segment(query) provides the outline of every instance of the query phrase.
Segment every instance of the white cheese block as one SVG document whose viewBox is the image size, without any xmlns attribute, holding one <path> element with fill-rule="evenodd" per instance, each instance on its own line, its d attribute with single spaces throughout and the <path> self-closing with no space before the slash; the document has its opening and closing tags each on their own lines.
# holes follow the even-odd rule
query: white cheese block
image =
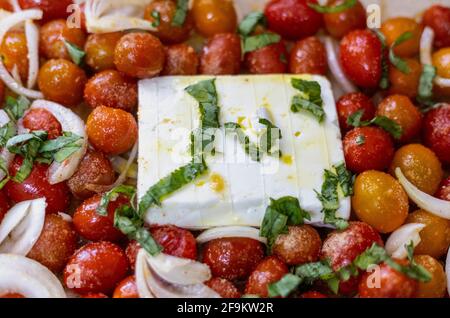
<svg viewBox="0 0 450 318">
<path fill-rule="evenodd" d="M 239 122 L 250 136 L 256 130 L 251 128 L 253 115 L 264 113 L 281 130 L 283 137 L 279 143 L 283 158 L 264 156 L 261 163 L 253 161 L 246 155 L 242 147 L 232 135 L 217 138 L 217 155 L 207 157 L 208 173 L 163 200 L 162 207 L 153 207 L 147 212 L 146 221 L 152 224 L 171 224 L 190 229 L 203 229 L 219 226 L 242 225 L 260 227 L 270 197 L 276 199 L 287 195 L 298 197 L 302 207 L 312 214 L 311 224 L 323 225 L 322 205 L 313 190 L 321 191 L 324 170 L 344 161 L 341 138 L 333 95 L 328 80 L 320 76 L 267 75 L 261 76 L 216 76 L 216 87 L 219 100 L 221 125 L 227 122 Z M 205 76 L 187 77 L 162 77 L 139 81 L 139 150 L 138 197 L 141 198 L 152 185 L 190 160 L 189 141 L 191 131 L 199 126 L 199 111 L 198 102 L 185 92 L 185 88 L 202 80 L 213 78 Z M 291 98 L 299 92 L 290 85 L 293 77 L 316 81 L 321 85 L 326 120 L 321 124 L 311 115 L 305 112 L 295 113 L 290 111 Z M 348 219 L 350 212 L 350 200 L 341 196 L 338 216 Z"/>
</svg>

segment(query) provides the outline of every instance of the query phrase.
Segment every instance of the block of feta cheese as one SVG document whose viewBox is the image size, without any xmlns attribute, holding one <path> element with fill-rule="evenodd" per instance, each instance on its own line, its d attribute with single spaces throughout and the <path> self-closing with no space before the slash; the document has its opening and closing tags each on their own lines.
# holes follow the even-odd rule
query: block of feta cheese
<svg viewBox="0 0 450 318">
<path fill-rule="evenodd" d="M 190 132 L 200 125 L 199 103 L 186 92 L 185 88 L 200 81 L 214 78 L 220 107 L 219 119 L 221 126 L 228 122 L 240 123 L 249 137 L 258 134 L 254 122 L 255 117 L 266 117 L 281 130 L 282 138 L 279 143 L 282 157 L 265 155 L 260 162 L 252 161 L 232 134 L 222 134 L 216 136 L 216 153 L 206 157 L 208 172 L 163 200 L 160 207 L 154 206 L 147 211 L 146 221 L 152 224 L 171 224 L 190 229 L 203 229 L 220 226 L 242 225 L 259 227 L 271 197 L 277 199 L 284 196 L 294 196 L 298 198 L 302 207 L 311 213 L 311 224 L 323 225 L 322 205 L 314 191 L 321 191 L 324 170 L 344 161 L 341 138 L 333 95 L 328 80 L 322 76 L 266 75 L 260 76 L 242 75 L 238 76 L 221 76 L 161 77 L 139 81 L 139 148 L 138 197 L 141 198 L 152 185 L 191 160 L 190 147 Z M 291 86 L 292 77 L 320 83 L 325 119 L 321 124 L 309 113 L 303 112 L 293 113 L 290 109 L 292 97 L 300 92 Z M 350 199 L 340 195 L 340 207 L 335 215 L 348 220 L 350 213 Z"/>
</svg>

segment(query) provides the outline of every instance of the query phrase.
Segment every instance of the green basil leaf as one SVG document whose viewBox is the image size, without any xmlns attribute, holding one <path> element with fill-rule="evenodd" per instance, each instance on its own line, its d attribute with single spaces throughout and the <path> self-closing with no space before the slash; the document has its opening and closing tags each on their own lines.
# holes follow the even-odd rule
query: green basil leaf
<svg viewBox="0 0 450 318">
<path fill-rule="evenodd" d="M 96 211 L 99 215 L 105 216 L 108 214 L 107 211 L 108 206 L 111 201 L 115 201 L 120 194 L 127 196 L 130 200 L 134 197 L 136 193 L 136 189 L 134 187 L 125 185 L 120 185 L 103 194 L 99 205 Z"/>
<path fill-rule="evenodd" d="M 286 297 L 290 294 L 296 289 L 297 289 L 300 284 L 303 280 L 298 276 L 288 273 L 290 274 L 286 274 L 283 278 L 276 282 L 268 285 L 268 293 L 269 297 L 277 297 L 279 296 Z"/>
<path fill-rule="evenodd" d="M 245 17 L 239 25 L 238 30 L 238 32 L 243 36 L 248 36 L 254 31 L 256 27 L 260 24 L 265 26 L 267 22 L 265 16 L 263 12 L 253 12 L 245 16 Z"/>
<path fill-rule="evenodd" d="M 353 175 L 350 171 L 346 169 L 345 163 L 341 163 L 340 165 L 334 166 L 334 167 L 336 171 L 340 187 L 341 187 L 343 193 L 345 197 L 352 196 L 353 194 L 353 186 L 355 179 L 355 175 Z"/>
<path fill-rule="evenodd" d="M 246 135 L 244 131 L 240 125 L 236 123 L 229 122 L 224 124 L 225 129 L 226 129 L 237 135 L 239 143 L 244 147 L 244 150 L 247 155 L 249 155 L 252 160 L 258 162 L 261 160 L 261 156 L 262 152 L 257 145 L 256 145 L 250 141 L 250 138 Z"/>
<path fill-rule="evenodd" d="M 413 35 L 411 32 L 405 32 L 396 39 L 396 40 L 391 46 L 389 53 L 389 59 L 392 64 L 399 70 L 403 73 L 408 75 L 411 71 L 406 61 L 403 59 L 397 56 L 394 51 L 395 47 L 411 39 Z"/>
<path fill-rule="evenodd" d="M 389 118 L 385 116 L 377 116 L 369 122 L 371 123 L 369 124 L 373 124 L 378 126 L 392 135 L 395 139 L 399 139 L 402 135 L 403 131 L 401 126 L 396 122 Z"/>
<path fill-rule="evenodd" d="M 9 175 L 9 171 L 5 161 L 1 156 L 0 159 L 0 170 L 4 172 L 5 173 L 5 177 L 0 181 L 0 190 L 3 189 L 3 188 L 6 184 L 11 179 Z"/>
<path fill-rule="evenodd" d="M 77 65 L 81 65 L 83 62 L 85 55 L 86 57 L 86 52 L 82 51 L 84 50 L 74 44 L 64 40 L 64 43 L 71 58 L 73 62 Z"/>
<path fill-rule="evenodd" d="M 389 257 L 387 253 L 384 248 L 373 242 L 372 246 L 365 251 L 361 254 L 357 256 L 353 262 L 358 268 L 364 271 L 368 269 L 369 266 L 379 264 L 387 260 Z"/>
<path fill-rule="evenodd" d="M 6 101 L 4 109 L 5 111 L 13 122 L 15 122 L 22 117 L 25 112 L 29 107 L 31 103 L 30 102 L 26 97 L 22 96 L 20 96 L 16 99 L 10 96 L 6 97 Z"/>
<path fill-rule="evenodd" d="M 63 149 L 64 147 L 69 146 L 77 141 L 82 139 L 82 137 L 70 132 L 63 132 L 62 136 L 52 140 L 48 140 L 43 143 L 39 151 L 42 152 L 51 152 Z M 80 148 L 81 146 L 77 147 Z"/>
<path fill-rule="evenodd" d="M 417 100 L 425 105 L 430 106 L 434 104 L 433 99 L 432 101 L 433 95 L 433 88 L 434 80 L 437 74 L 437 68 L 431 65 L 425 64 L 423 67 L 419 83 L 418 94 Z"/>
<path fill-rule="evenodd" d="M 65 160 L 81 148 L 81 146 L 79 145 L 71 145 L 73 146 L 68 146 L 61 149 L 54 154 L 54 160 L 59 163 L 63 162 Z"/>
<path fill-rule="evenodd" d="M 304 110 L 311 113 L 320 122 L 324 121 L 325 116 L 325 112 L 323 108 L 323 101 L 321 95 L 321 88 L 319 83 L 314 81 L 308 81 L 300 79 L 293 78 L 291 81 L 291 85 L 302 93 L 299 95 L 295 95 L 292 100 L 291 107 L 291 112 L 299 112 L 300 110 Z"/>
<path fill-rule="evenodd" d="M 382 58 L 381 60 L 382 72 L 382 76 L 379 83 L 379 88 L 383 89 L 387 89 L 389 86 L 389 64 L 385 56 L 386 56 L 385 53 L 387 49 L 387 43 L 386 38 L 382 32 L 378 30 L 374 29 L 371 31 L 373 31 L 380 41 L 382 46 L 381 53 Z"/>
<path fill-rule="evenodd" d="M 293 98 L 291 106 L 291 111 L 295 113 L 299 112 L 302 110 L 304 110 L 312 114 L 319 122 L 323 121 L 325 116 L 325 112 L 322 107 L 319 106 L 305 99 L 304 99 L 298 95 L 297 95 L 293 97 Z"/>
<path fill-rule="evenodd" d="M 329 14 L 336 13 L 340 13 L 345 11 L 353 7 L 357 4 L 358 0 L 346 0 L 341 4 L 333 6 L 324 6 L 314 3 L 312 3 L 308 2 L 307 5 L 311 8 L 320 13 Z"/>
<path fill-rule="evenodd" d="M 14 123 L 11 121 L 10 121 L 4 125 L 0 128 L 0 148 L 2 148 L 6 147 L 6 145 L 9 139 L 10 139 L 16 135 L 16 129 Z"/>
<path fill-rule="evenodd" d="M 279 157 L 283 156 L 281 152 L 278 148 L 274 153 L 272 149 L 278 140 L 282 139 L 281 129 L 276 126 L 268 120 L 264 118 L 260 118 L 259 123 L 267 127 L 264 132 L 260 137 L 259 142 L 262 151 L 271 155 L 275 154 Z"/>
<path fill-rule="evenodd" d="M 155 20 L 152 22 L 152 26 L 156 28 L 157 27 L 160 25 L 160 12 L 156 10 L 153 10 L 151 13 L 151 17 Z"/>
<path fill-rule="evenodd" d="M 334 272 L 328 260 L 316 262 L 311 263 L 307 263 L 296 267 L 294 273 L 298 276 L 307 284 L 311 284 L 315 281 L 320 279 L 322 280 L 326 280 L 334 277 Z"/>
<path fill-rule="evenodd" d="M 408 256 L 409 264 L 408 269 L 403 270 L 408 276 L 419 281 L 423 282 L 427 282 L 431 280 L 432 279 L 432 275 L 422 266 L 416 263 L 414 259 L 414 243 L 412 240 L 409 244 L 405 245 L 405 247 L 407 251 L 407 258 Z"/>
<path fill-rule="evenodd" d="M 347 119 L 347 124 L 350 126 L 356 127 L 360 127 L 362 122 L 361 120 L 364 114 L 364 110 L 362 109 L 351 114 Z"/>
<path fill-rule="evenodd" d="M 257 35 L 245 37 L 243 41 L 243 53 L 248 53 L 265 47 L 279 42 L 281 41 L 281 36 L 277 34 L 271 33 L 263 33 Z"/>
<path fill-rule="evenodd" d="M 187 14 L 189 7 L 189 0 L 177 0 L 177 5 L 176 10 L 174 16 L 172 20 L 172 24 L 173 26 L 182 27 L 185 22 L 187 15 Z"/>
</svg>

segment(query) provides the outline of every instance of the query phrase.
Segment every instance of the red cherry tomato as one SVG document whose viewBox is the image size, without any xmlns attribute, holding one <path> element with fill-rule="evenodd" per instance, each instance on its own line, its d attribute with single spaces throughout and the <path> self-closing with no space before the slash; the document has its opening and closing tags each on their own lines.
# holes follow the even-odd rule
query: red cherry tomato
<svg viewBox="0 0 450 318">
<path fill-rule="evenodd" d="M 450 162 L 450 104 L 443 104 L 443 105 L 428 112 L 425 116 L 423 128 L 423 135 L 425 144 L 434 151 L 442 163 L 449 164 Z"/>
<path fill-rule="evenodd" d="M 47 174 L 48 166 L 44 164 L 34 163 L 33 169 L 27 179 L 20 183 L 12 181 L 8 182 L 5 186 L 5 190 L 7 195 L 12 201 L 17 202 L 45 197 L 47 205 L 46 212 L 49 213 L 65 212 L 69 205 L 69 190 L 65 182 L 51 185 L 48 181 Z M 9 169 L 9 171 L 12 176 L 16 175 L 22 164 L 23 160 L 20 156 L 16 156 Z"/>
<path fill-rule="evenodd" d="M 10 207 L 8 200 L 6 196 L 3 191 L 0 191 L 0 224 L 3 219 L 4 216 L 8 211 Z"/>
<path fill-rule="evenodd" d="M 65 286 L 79 293 L 103 293 L 107 294 L 113 290 L 116 285 L 126 276 L 128 269 L 128 262 L 125 254 L 119 246 L 109 242 L 92 242 L 85 245 L 76 252 L 71 258 L 64 269 L 63 278 Z"/>
<path fill-rule="evenodd" d="M 440 185 L 438 190 L 435 195 L 436 197 L 443 200 L 450 201 L 450 177 L 448 177 L 442 181 Z"/>
<path fill-rule="evenodd" d="M 321 41 L 317 37 L 313 36 L 296 42 L 290 53 L 290 62 L 289 64 L 290 72 L 296 74 L 312 74 L 325 75 L 328 69 L 327 58 L 325 48 Z"/>
<path fill-rule="evenodd" d="M 327 296 L 317 291 L 309 291 L 300 295 L 300 298 L 328 298 Z"/>
<path fill-rule="evenodd" d="M 0 294 L 0 298 L 26 298 L 25 296 L 19 293 L 9 293 L 1 295 Z"/>
<path fill-rule="evenodd" d="M 67 7 L 72 4 L 73 4 L 73 0 L 19 0 L 19 3 L 22 9 L 28 9 L 35 8 L 43 10 L 44 15 L 42 22 L 58 19 L 62 19 L 66 18 L 69 14 L 67 11 Z"/>
<path fill-rule="evenodd" d="M 217 292 L 222 298 L 240 298 L 241 294 L 233 283 L 227 279 L 221 278 L 216 277 L 209 280 L 209 281 L 205 282 L 205 285 Z"/>
<path fill-rule="evenodd" d="M 163 248 L 165 253 L 174 256 L 183 258 L 196 259 L 197 257 L 197 250 L 196 241 L 194 237 L 190 231 L 176 227 L 177 226 L 166 225 L 168 226 L 163 226 L 151 228 L 151 233 L 153 237 Z"/>
<path fill-rule="evenodd" d="M 173 45 L 166 47 L 166 59 L 164 68 L 161 75 L 196 75 L 198 72 L 199 58 L 194 48 L 186 44 L 182 43 L 182 44 Z"/>
<path fill-rule="evenodd" d="M 374 117 L 375 113 L 375 107 L 372 101 L 366 95 L 362 93 L 357 92 L 355 93 L 350 93 L 342 96 L 338 101 L 336 106 L 338 114 L 340 127 L 343 131 L 347 131 L 352 128 L 347 123 L 348 117 L 358 111 L 363 110 L 364 112 L 361 120 L 365 121 L 370 120 Z"/>
<path fill-rule="evenodd" d="M 42 130 L 46 131 L 48 134 L 48 139 L 54 139 L 62 135 L 62 128 L 59 122 L 50 112 L 45 109 L 36 108 L 29 110 L 23 118 L 23 126 L 31 131 Z"/>
<path fill-rule="evenodd" d="M 9 0 L 0 0 L 0 9 L 6 10 L 7 11 L 11 11 L 12 13 L 13 9 L 13 8 Z"/>
<path fill-rule="evenodd" d="M 82 298 L 107 298 L 109 297 L 102 293 L 90 293 L 83 295 Z"/>
<path fill-rule="evenodd" d="M 139 243 L 137 241 L 133 240 L 129 242 L 126 248 L 125 252 L 130 265 L 131 270 L 135 271 L 134 270 L 136 261 L 137 254 L 140 248 L 141 248 Z"/>
<path fill-rule="evenodd" d="M 120 282 L 116 287 L 113 294 L 113 298 L 139 298 L 139 296 L 135 280 L 135 278 L 132 274 L 132 276 L 129 276 Z"/>
<path fill-rule="evenodd" d="M 289 57 L 284 42 L 280 40 L 280 42 L 266 46 L 264 47 L 248 53 L 245 56 L 245 62 L 248 69 L 250 73 L 255 74 L 268 74 L 287 73 L 287 67 L 288 59 Z"/>
<path fill-rule="evenodd" d="M 340 61 L 344 71 L 349 78 L 357 85 L 366 88 L 375 88 L 378 86 L 382 73 L 382 44 L 376 35 L 369 30 L 357 30 L 349 33 L 342 39 L 340 47 Z"/>
<path fill-rule="evenodd" d="M 308 6 L 308 3 L 317 3 L 317 0 L 271 0 L 266 6 L 265 11 L 265 15 L 267 19 L 269 28 L 279 34 L 284 38 L 292 40 L 296 40 L 316 34 L 323 24 L 323 20 L 322 15 Z"/>
<path fill-rule="evenodd" d="M 200 57 L 200 73 L 210 75 L 228 75 L 237 74 L 240 72 L 241 58 L 241 40 L 238 35 L 231 33 L 220 33 L 222 34 L 217 34 L 210 38 L 204 48 Z"/>
<path fill-rule="evenodd" d="M 251 274 L 247 282 L 245 292 L 246 294 L 257 295 L 261 297 L 268 297 L 268 288 L 269 284 L 276 282 L 289 272 L 288 267 L 279 259 L 275 256 L 269 256 L 259 263 L 255 269 Z"/>
<path fill-rule="evenodd" d="M 345 159 L 347 164 L 348 169 L 354 172 L 359 173 L 369 170 L 385 170 L 391 163 L 394 153 L 394 146 L 390 135 L 382 129 L 377 127 L 359 127 L 348 132 L 345 136 L 343 142 Z"/>
<path fill-rule="evenodd" d="M 433 5 L 424 13 L 423 20 L 423 24 L 432 28 L 435 33 L 435 37 L 434 44 L 437 48 L 450 47 L 450 8 L 439 5 Z"/>
<path fill-rule="evenodd" d="M 364 29 L 366 26 L 366 11 L 364 7 L 359 0 L 355 5 L 343 11 L 336 13 L 328 13 L 324 14 L 324 19 L 326 30 L 333 36 L 337 38 L 341 38 L 349 32 L 353 30 L 360 29 Z M 344 0 L 332 0 L 327 3 L 328 6 L 334 6 L 341 5 L 347 1 Z"/>
</svg>

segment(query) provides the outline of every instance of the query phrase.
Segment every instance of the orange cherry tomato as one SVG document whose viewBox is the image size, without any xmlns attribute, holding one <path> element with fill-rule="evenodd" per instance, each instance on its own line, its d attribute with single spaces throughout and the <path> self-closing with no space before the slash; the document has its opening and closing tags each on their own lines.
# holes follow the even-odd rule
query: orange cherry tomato
<svg viewBox="0 0 450 318">
<path fill-rule="evenodd" d="M 366 29 L 366 11 L 359 0 L 355 5 L 350 8 L 340 12 L 336 13 L 328 13 L 324 14 L 324 20 L 326 29 L 332 36 L 337 38 L 341 38 L 345 35 L 351 31 L 358 29 Z M 346 0 L 330 0 L 327 5 L 330 6 L 335 6 L 343 4 Z"/>
<path fill-rule="evenodd" d="M 204 36 L 209 37 L 219 33 L 224 33 L 228 32 L 232 33 L 236 30 L 237 24 L 237 15 L 232 0 L 193 0 L 192 11 L 196 30 Z"/>
<path fill-rule="evenodd" d="M 15 66 L 22 81 L 26 81 L 28 77 L 28 49 L 25 35 L 23 31 L 11 30 L 6 33 L 3 39 L 3 41 L 0 47 L 0 55 L 2 56 L 4 65 L 9 72 L 13 72 Z"/>
<path fill-rule="evenodd" d="M 437 74 L 442 77 L 446 78 L 450 78 L 450 47 L 448 48 L 444 48 L 434 53 L 432 57 L 433 64 L 437 69 Z"/>
<path fill-rule="evenodd" d="M 424 267 L 432 276 L 431 281 L 427 282 L 419 282 L 418 288 L 416 292 L 415 297 L 420 298 L 441 298 L 445 296 L 447 287 L 447 281 L 446 274 L 443 267 L 439 261 L 432 257 L 428 255 L 414 255 L 414 261 L 418 264 Z"/>
<path fill-rule="evenodd" d="M 171 45 L 166 48 L 166 60 L 162 75 L 195 75 L 198 73 L 199 59 L 198 55 L 192 47 L 186 44 L 182 43 L 182 44 Z"/>
<path fill-rule="evenodd" d="M 215 277 L 205 282 L 205 285 L 217 292 L 222 298 L 240 298 L 241 294 L 234 284 L 230 281 L 226 279 L 222 278 Z"/>
<path fill-rule="evenodd" d="M 57 119 L 50 112 L 45 109 L 38 108 L 34 108 L 29 110 L 23 118 L 23 126 L 31 131 L 42 130 L 46 131 L 48 134 L 47 139 L 54 139 L 62 135 L 62 129 L 61 125 Z"/>
<path fill-rule="evenodd" d="M 419 52 L 419 48 L 420 38 L 422 33 L 423 27 L 417 23 L 411 18 L 401 17 L 389 19 L 382 24 L 381 28 L 381 32 L 385 35 L 386 39 L 387 45 L 390 46 L 403 34 L 407 32 L 412 32 L 412 38 L 406 41 L 395 47 L 394 52 L 400 56 L 404 57 L 408 57 L 413 56 Z"/>
<path fill-rule="evenodd" d="M 87 65 L 88 65 L 95 71 L 101 71 L 115 68 L 114 61 L 114 54 L 115 48 L 118 42 L 125 33 L 119 32 L 114 32 L 112 33 L 90 34 L 88 37 L 84 47 L 86 54 L 85 60 Z"/>
<path fill-rule="evenodd" d="M 250 275 L 247 281 L 245 291 L 246 294 L 257 295 L 261 297 L 268 297 L 268 286 L 272 283 L 274 283 L 278 281 L 285 275 L 289 272 L 288 268 L 285 263 L 275 256 L 269 256 L 260 262 L 255 269 Z"/>
<path fill-rule="evenodd" d="M 12 12 L 13 10 L 13 8 L 10 1 L 8 0 L 0 0 L 0 9 L 1 9 Z"/>
<path fill-rule="evenodd" d="M 121 281 L 116 287 L 113 293 L 113 298 L 139 298 L 139 296 L 135 280 L 135 278 L 132 274 L 132 276 L 129 276 Z"/>
<path fill-rule="evenodd" d="M 422 71 L 422 67 L 420 63 L 415 59 L 406 58 L 404 59 L 410 70 L 410 71 L 407 75 L 392 65 L 389 66 L 389 78 L 390 82 L 389 93 L 392 94 L 398 94 L 405 95 L 411 98 L 416 97 L 418 92 L 419 82 Z"/>
<path fill-rule="evenodd" d="M 290 53 L 290 62 L 289 64 L 290 72 L 296 74 L 312 74 L 325 75 L 328 70 L 327 58 L 326 53 L 324 46 L 320 40 L 317 37 L 313 36 L 296 42 Z"/>
</svg>

